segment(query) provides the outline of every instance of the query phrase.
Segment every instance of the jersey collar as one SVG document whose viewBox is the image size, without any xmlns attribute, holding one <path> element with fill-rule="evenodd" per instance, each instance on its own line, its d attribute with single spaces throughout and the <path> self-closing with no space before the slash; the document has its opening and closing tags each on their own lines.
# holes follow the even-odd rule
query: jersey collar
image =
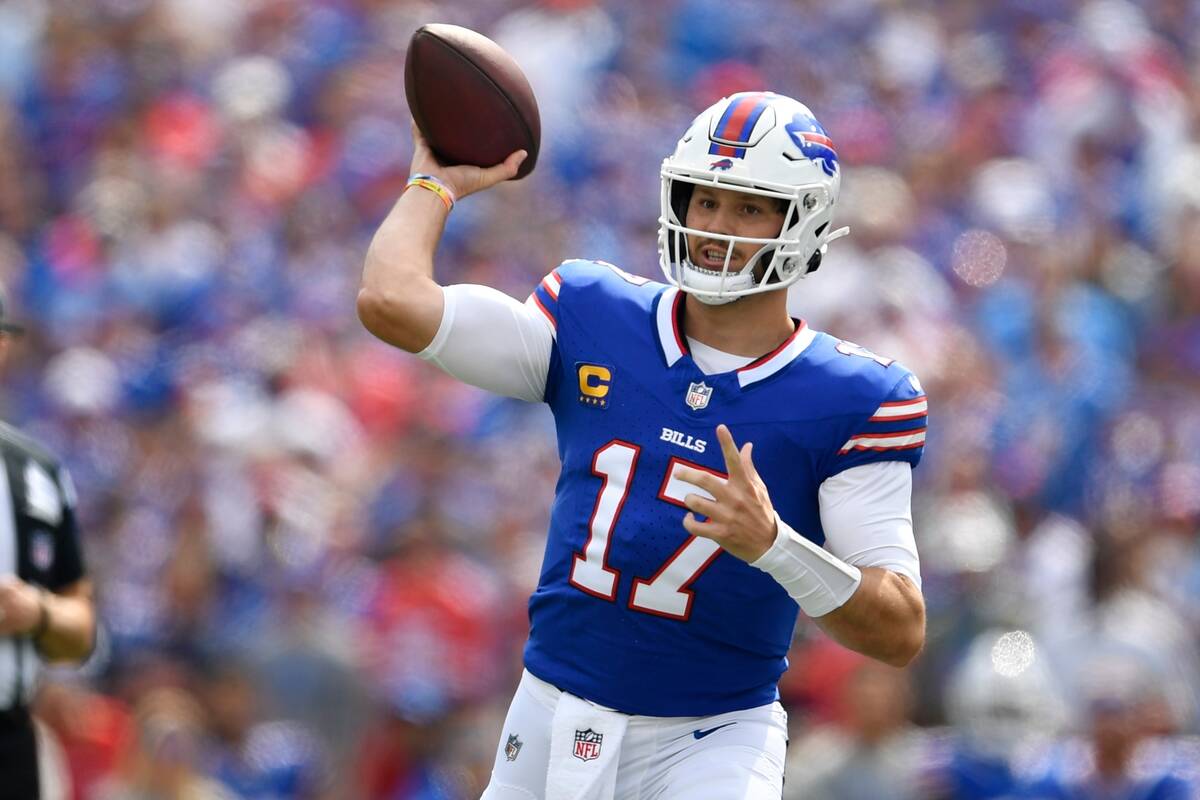
<svg viewBox="0 0 1200 800">
<path fill-rule="evenodd" d="M 814 340 L 816 333 L 801 319 L 791 336 L 771 352 L 736 370 L 739 385 L 743 388 L 767 378 L 781 370 L 802 354 Z M 689 352 L 679 322 L 684 293 L 676 287 L 672 286 L 663 291 L 659 298 L 656 310 L 656 327 L 659 343 L 667 366 L 672 367 Z"/>
<path fill-rule="evenodd" d="M 676 287 L 669 287 L 660 295 L 656 311 L 656 324 L 659 341 L 667 366 L 672 368 L 688 351 L 679 323 L 680 312 L 683 301 L 683 293 Z"/>
<path fill-rule="evenodd" d="M 801 355 L 814 340 L 816 333 L 802 320 L 798 320 L 793 334 L 774 350 L 737 370 L 739 384 L 743 388 L 773 375 L 785 367 Z"/>
</svg>

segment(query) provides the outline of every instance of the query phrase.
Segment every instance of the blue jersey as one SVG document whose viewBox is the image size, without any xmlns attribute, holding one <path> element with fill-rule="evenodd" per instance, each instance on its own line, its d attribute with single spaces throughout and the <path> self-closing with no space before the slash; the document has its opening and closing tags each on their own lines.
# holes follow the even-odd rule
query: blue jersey
<svg viewBox="0 0 1200 800">
<path fill-rule="evenodd" d="M 924 441 L 926 401 L 917 379 L 899 364 L 800 324 L 778 349 L 735 371 L 706 376 L 690 358 L 680 323 L 684 296 L 675 288 L 637 278 L 600 262 L 572 261 L 559 266 L 530 296 L 556 329 L 545 397 L 554 414 L 562 469 L 557 485 L 540 583 L 530 601 L 531 631 L 524 664 L 535 676 L 578 696 L 627 713 L 660 716 L 704 716 L 763 705 L 774 700 L 799 607 L 773 578 L 682 528 L 685 495 L 695 489 L 674 475 L 681 464 L 725 475 L 714 427 L 725 422 L 737 443 L 753 442 L 756 466 L 782 519 L 817 544 L 824 543 L 817 489 L 824 480 L 850 467 L 881 460 L 919 461 Z"/>
</svg>

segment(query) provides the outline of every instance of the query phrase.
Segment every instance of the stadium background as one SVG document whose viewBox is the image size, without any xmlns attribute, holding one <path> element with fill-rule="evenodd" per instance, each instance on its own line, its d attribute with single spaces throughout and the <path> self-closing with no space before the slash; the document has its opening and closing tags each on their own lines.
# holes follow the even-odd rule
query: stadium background
<svg viewBox="0 0 1200 800">
<path fill-rule="evenodd" d="M 160 784 L 185 797 L 473 798 L 486 778 L 519 657 L 557 466 L 548 411 L 480 394 L 371 339 L 353 315 L 358 276 L 368 238 L 403 185 L 411 145 L 401 77 L 407 36 L 424 21 L 463 23 L 496 37 L 528 71 L 543 109 L 544 154 L 532 179 L 464 201 L 452 214 L 437 268 L 442 282 L 485 282 L 521 297 L 564 257 L 600 257 L 654 278 L 659 162 L 697 111 L 727 92 L 768 87 L 804 99 L 832 133 L 846 174 L 837 219 L 853 229 L 791 301 L 811 324 L 905 361 L 924 379 L 933 412 L 926 458 L 916 474 L 915 514 L 929 616 L 928 647 L 906 672 L 863 663 L 801 624 L 783 695 L 794 719 L 788 797 L 933 797 L 950 754 L 972 746 L 1068 763 L 1092 736 L 1146 736 L 1143 769 L 1195 769 L 1200 586 L 1200 7 L 1187 0 L 923 0 L 754 0 L 406 2 L 402 0 L 10 0 L 0 4 L 0 270 L 14 315 L 29 326 L 3 382 L 3 416 L 51 444 L 73 471 L 105 635 L 99 652 L 83 670 L 53 670 L 38 704 L 76 798 L 131 797 Z"/>
</svg>

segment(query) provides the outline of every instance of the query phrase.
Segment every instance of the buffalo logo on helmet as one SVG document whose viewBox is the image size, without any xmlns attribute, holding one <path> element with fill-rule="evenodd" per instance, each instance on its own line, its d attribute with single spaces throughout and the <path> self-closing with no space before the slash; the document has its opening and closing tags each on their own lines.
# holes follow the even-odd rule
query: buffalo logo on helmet
<svg viewBox="0 0 1200 800">
<path fill-rule="evenodd" d="M 822 127 L 813 117 L 797 112 L 790 123 L 784 128 L 794 143 L 800 150 L 804 157 L 820 165 L 825 174 L 831 177 L 835 175 L 838 169 L 838 157 L 831 140 Z"/>
<path fill-rule="evenodd" d="M 715 161 L 710 164 L 710 169 L 717 171 L 727 171 L 733 167 L 733 161 L 729 158 L 724 158 L 719 160 Z"/>
</svg>

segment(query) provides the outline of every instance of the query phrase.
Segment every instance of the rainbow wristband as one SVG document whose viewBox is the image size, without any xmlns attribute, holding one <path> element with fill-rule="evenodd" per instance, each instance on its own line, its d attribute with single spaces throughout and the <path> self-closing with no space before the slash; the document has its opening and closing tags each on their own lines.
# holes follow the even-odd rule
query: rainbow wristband
<svg viewBox="0 0 1200 800">
<path fill-rule="evenodd" d="M 454 195 L 448 186 L 435 176 L 424 174 L 413 174 L 406 184 L 406 190 L 411 187 L 416 186 L 432 192 L 442 200 L 449 212 L 457 202 Z"/>
</svg>

